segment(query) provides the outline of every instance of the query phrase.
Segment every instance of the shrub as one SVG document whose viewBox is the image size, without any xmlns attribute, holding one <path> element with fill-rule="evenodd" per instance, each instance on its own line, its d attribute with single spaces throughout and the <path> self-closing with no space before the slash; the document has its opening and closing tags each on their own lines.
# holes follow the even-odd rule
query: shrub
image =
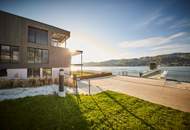
<svg viewBox="0 0 190 130">
<path fill-rule="evenodd" d="M 48 79 L 46 78 L 44 78 L 44 85 L 48 85 Z"/>
<path fill-rule="evenodd" d="M 69 78 L 71 77 L 67 78 L 64 80 L 64 85 L 70 87 L 74 87 L 74 82 L 73 78 Z"/>
<path fill-rule="evenodd" d="M 23 81 L 21 80 L 12 80 L 13 83 L 12 88 L 23 87 Z"/>
<path fill-rule="evenodd" d="M 54 84 L 59 84 L 59 78 L 55 78 L 54 80 Z"/>
<path fill-rule="evenodd" d="M 66 86 L 73 87 L 74 86 L 73 79 L 71 78 L 66 78 L 68 79 L 64 79 L 64 85 Z M 59 78 L 55 78 L 53 83 L 59 85 Z"/>
<path fill-rule="evenodd" d="M 78 76 L 80 79 L 85 79 L 94 78 L 101 77 L 108 76 L 112 75 L 112 73 L 104 72 L 100 73 L 95 73 L 90 75 Z"/>
<path fill-rule="evenodd" d="M 8 88 L 12 88 L 21 87 L 25 87 L 25 82 L 22 80 L 9 80 L 5 79 L 7 80 L 0 80 L 0 87 L 1 89 Z"/>
<path fill-rule="evenodd" d="M 54 84 L 53 83 L 53 79 L 52 78 L 48 78 L 48 85 Z"/>
<path fill-rule="evenodd" d="M 39 79 L 39 85 L 42 86 L 46 83 L 45 82 L 44 79 Z"/>
<path fill-rule="evenodd" d="M 39 78 L 37 79 L 36 80 L 36 86 L 41 86 L 41 83 Z"/>
<path fill-rule="evenodd" d="M 35 78 L 32 78 L 28 80 L 28 87 L 33 87 L 37 86 L 37 82 Z"/>
<path fill-rule="evenodd" d="M 59 78 L 51 79 L 53 78 L 28 78 L 30 79 L 22 80 L 18 79 L 16 80 L 12 80 L 4 79 L 0 80 L 0 89 L 10 88 L 25 87 L 36 87 L 46 85 L 50 85 L 54 83 L 55 84 L 59 85 Z M 74 87 L 75 86 L 75 82 L 72 78 L 68 77 L 70 78 L 66 78 L 64 81 L 64 85 L 71 87 Z M 84 78 L 86 78 L 85 76 Z"/>
<path fill-rule="evenodd" d="M 26 80 L 22 80 L 22 87 L 29 87 L 28 84 L 28 79 Z"/>
<path fill-rule="evenodd" d="M 12 88 L 12 82 L 8 80 L 0 80 L 0 87 L 1 89 L 6 88 Z"/>
</svg>

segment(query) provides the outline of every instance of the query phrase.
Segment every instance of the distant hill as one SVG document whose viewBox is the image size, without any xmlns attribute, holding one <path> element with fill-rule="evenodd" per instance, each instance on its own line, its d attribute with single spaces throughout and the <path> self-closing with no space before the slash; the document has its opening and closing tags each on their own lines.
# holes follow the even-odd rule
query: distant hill
<svg viewBox="0 0 190 130">
<path fill-rule="evenodd" d="M 160 65 L 165 66 L 190 66 L 190 53 L 175 53 L 171 54 L 162 55 L 154 56 L 150 56 L 138 58 L 126 59 L 114 59 L 106 61 L 100 62 L 92 62 L 84 63 L 85 66 L 145 66 L 149 65 L 150 62 L 155 62 Z"/>
</svg>

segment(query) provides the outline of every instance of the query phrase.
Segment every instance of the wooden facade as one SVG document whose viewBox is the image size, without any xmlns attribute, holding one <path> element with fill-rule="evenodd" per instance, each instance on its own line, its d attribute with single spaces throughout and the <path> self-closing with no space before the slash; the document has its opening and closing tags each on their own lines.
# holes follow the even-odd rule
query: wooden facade
<svg viewBox="0 0 190 130">
<path fill-rule="evenodd" d="M 46 67 L 50 68 L 63 67 L 69 67 L 71 63 L 71 55 L 68 49 L 63 47 L 56 47 L 51 45 L 52 39 L 53 34 L 60 34 L 65 41 L 70 37 L 70 32 L 56 27 L 52 26 L 39 22 L 15 15 L 1 11 L 0 12 L 0 45 L 4 45 L 15 46 L 19 48 L 19 62 L 17 63 L 4 63 L 0 62 L 0 68 L 28 68 L 39 67 L 41 68 Z M 28 59 L 27 55 L 28 55 L 27 49 L 30 47 L 35 48 L 44 49 L 48 50 L 48 63 L 44 64 L 42 63 L 27 63 Z M 48 33 L 48 44 L 46 45 L 39 44 L 28 42 L 28 28 L 30 27 L 34 27 L 40 29 L 46 30 Z"/>
</svg>

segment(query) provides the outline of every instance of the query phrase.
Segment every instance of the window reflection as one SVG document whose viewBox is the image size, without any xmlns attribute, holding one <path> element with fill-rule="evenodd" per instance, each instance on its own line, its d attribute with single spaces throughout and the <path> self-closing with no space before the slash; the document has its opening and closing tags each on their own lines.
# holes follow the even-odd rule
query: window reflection
<svg viewBox="0 0 190 130">
<path fill-rule="evenodd" d="M 35 48 L 28 48 L 28 63 L 40 63 L 47 64 L 48 62 L 49 55 L 48 54 L 48 50 Z"/>
<path fill-rule="evenodd" d="M 19 59 L 19 48 L 17 47 L 12 47 L 12 62 L 14 63 L 18 63 Z"/>
<path fill-rule="evenodd" d="M 35 49 L 35 63 L 41 63 L 42 55 L 42 51 L 39 49 Z"/>
<path fill-rule="evenodd" d="M 8 46 L 2 45 L 1 48 L 1 62 L 8 63 L 10 63 L 11 58 L 10 55 L 10 46 Z"/>
<path fill-rule="evenodd" d="M 32 27 L 28 27 L 28 42 L 37 43 L 47 45 L 48 43 L 48 31 Z"/>
<path fill-rule="evenodd" d="M 43 68 L 43 77 L 44 77 L 48 78 L 52 76 L 52 69 L 50 68 Z"/>
<path fill-rule="evenodd" d="M 42 50 L 42 63 L 48 63 L 48 50 Z"/>
<path fill-rule="evenodd" d="M 35 52 L 34 54 L 34 48 L 28 48 L 28 63 L 34 63 L 34 56 Z"/>
<path fill-rule="evenodd" d="M 4 45 L 0 45 L 0 62 L 3 63 L 18 63 L 19 61 L 19 47 L 13 46 Z"/>
<path fill-rule="evenodd" d="M 40 76 L 40 68 L 28 68 L 27 70 L 27 74 L 28 78 L 33 78 L 34 77 L 39 78 Z"/>
</svg>

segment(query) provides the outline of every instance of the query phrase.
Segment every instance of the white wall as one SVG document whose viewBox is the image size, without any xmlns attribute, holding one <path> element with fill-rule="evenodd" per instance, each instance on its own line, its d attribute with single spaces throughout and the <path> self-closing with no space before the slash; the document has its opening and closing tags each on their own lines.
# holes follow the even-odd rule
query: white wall
<svg viewBox="0 0 190 130">
<path fill-rule="evenodd" d="M 10 79 L 27 79 L 27 68 L 21 68 L 17 69 L 7 69 L 7 78 Z"/>
<path fill-rule="evenodd" d="M 43 68 L 40 68 L 40 78 L 43 78 Z"/>
<path fill-rule="evenodd" d="M 10 79 L 27 79 L 27 68 L 21 68 L 17 69 L 7 69 L 7 78 Z M 60 69 L 64 69 L 64 73 L 65 73 L 69 74 L 70 72 L 70 67 L 66 67 L 68 68 L 52 68 L 52 78 L 58 78 L 59 76 L 59 71 Z M 42 72 L 42 68 L 40 68 L 40 75 L 41 79 L 43 76 Z"/>
<path fill-rule="evenodd" d="M 64 69 L 64 73 L 65 73 L 69 74 L 70 72 L 70 67 L 66 67 L 68 68 L 52 68 L 52 78 L 58 78 L 59 76 L 59 71 L 60 69 Z"/>
</svg>

